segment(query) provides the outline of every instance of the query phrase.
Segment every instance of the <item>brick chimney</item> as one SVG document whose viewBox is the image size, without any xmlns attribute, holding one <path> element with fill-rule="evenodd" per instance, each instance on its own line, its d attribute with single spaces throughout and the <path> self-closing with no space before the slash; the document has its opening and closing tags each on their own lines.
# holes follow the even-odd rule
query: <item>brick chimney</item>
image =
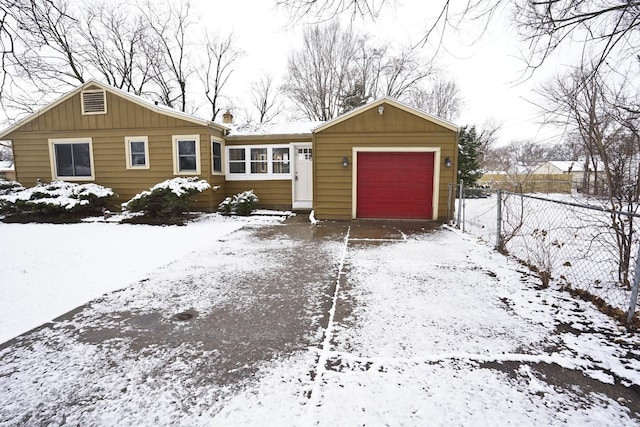
<svg viewBox="0 0 640 427">
<path fill-rule="evenodd" d="M 227 110 L 223 115 L 223 124 L 232 124 L 233 122 L 233 116 L 229 110 Z"/>
</svg>

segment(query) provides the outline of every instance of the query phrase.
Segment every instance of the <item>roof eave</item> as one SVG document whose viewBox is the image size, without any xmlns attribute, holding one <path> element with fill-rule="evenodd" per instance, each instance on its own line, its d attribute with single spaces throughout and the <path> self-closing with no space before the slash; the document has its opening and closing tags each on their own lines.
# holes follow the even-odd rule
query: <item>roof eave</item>
<svg viewBox="0 0 640 427">
<path fill-rule="evenodd" d="M 224 138 L 231 141 L 236 140 L 261 140 L 284 139 L 299 138 L 303 138 L 312 139 L 312 133 L 287 133 L 285 134 L 270 134 L 248 135 L 228 135 Z"/>
<path fill-rule="evenodd" d="M 0 140 L 1 140 L 30 121 L 44 114 L 58 105 L 74 96 L 89 86 L 94 85 L 117 96 L 120 96 L 134 103 L 157 113 L 170 116 L 178 119 L 188 121 L 203 126 L 224 132 L 230 128 L 208 120 L 202 119 L 177 111 L 170 111 L 163 107 L 159 107 L 136 97 L 127 92 L 102 83 L 94 79 L 92 79 L 75 88 L 38 111 L 27 116 L 12 125 L 0 133 Z"/>
<path fill-rule="evenodd" d="M 445 120 L 432 115 L 405 104 L 387 96 L 385 96 L 348 112 L 331 120 L 328 121 L 312 130 L 313 133 L 317 133 L 368 110 L 375 108 L 385 103 L 386 103 L 400 109 L 435 123 L 452 131 L 457 132 L 459 131 L 459 126 Z"/>
</svg>

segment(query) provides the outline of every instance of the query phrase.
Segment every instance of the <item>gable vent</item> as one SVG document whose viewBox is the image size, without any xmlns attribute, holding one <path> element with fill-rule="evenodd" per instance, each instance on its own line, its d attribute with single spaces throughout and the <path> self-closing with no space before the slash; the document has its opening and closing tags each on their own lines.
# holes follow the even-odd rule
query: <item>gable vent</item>
<svg viewBox="0 0 640 427">
<path fill-rule="evenodd" d="M 106 114 L 106 92 L 103 90 L 89 90 L 81 92 L 82 108 L 82 115 L 97 114 Z"/>
</svg>

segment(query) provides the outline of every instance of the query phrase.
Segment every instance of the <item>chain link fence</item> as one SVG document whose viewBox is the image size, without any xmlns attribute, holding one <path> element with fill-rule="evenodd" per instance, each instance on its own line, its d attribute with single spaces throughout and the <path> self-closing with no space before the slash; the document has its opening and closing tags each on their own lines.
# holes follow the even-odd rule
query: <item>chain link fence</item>
<svg viewBox="0 0 640 427">
<path fill-rule="evenodd" d="M 553 283 L 593 301 L 605 311 L 630 323 L 638 316 L 638 293 L 640 236 L 637 230 L 636 222 L 640 223 L 640 215 L 631 212 L 617 211 L 576 202 L 570 195 L 551 195 L 547 197 L 499 191 L 485 198 L 475 199 L 457 199 L 458 209 L 462 214 L 456 224 L 465 231 L 477 235 L 525 263 L 538 274 L 544 285 Z"/>
</svg>

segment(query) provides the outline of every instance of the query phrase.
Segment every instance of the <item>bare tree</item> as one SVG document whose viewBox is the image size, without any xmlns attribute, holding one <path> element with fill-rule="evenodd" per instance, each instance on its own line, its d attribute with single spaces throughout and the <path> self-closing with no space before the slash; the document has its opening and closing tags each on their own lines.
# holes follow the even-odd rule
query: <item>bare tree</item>
<svg viewBox="0 0 640 427">
<path fill-rule="evenodd" d="M 251 86 L 250 94 L 252 105 L 258 113 L 258 123 L 266 123 L 270 122 L 274 119 L 281 113 L 282 103 L 280 99 L 281 94 L 279 89 L 274 84 L 272 77 L 269 75 L 263 75 L 260 79 L 252 83 Z"/>
<path fill-rule="evenodd" d="M 417 49 L 412 47 L 402 49 L 396 54 L 390 54 L 382 64 L 381 68 L 377 69 L 378 82 L 377 85 L 378 89 L 377 94 L 391 97 L 400 100 L 406 100 L 410 98 L 411 92 L 417 89 L 420 83 L 433 73 L 432 62 L 423 60 L 419 55 Z"/>
<path fill-rule="evenodd" d="M 483 161 L 481 163 L 483 170 L 491 172 L 506 172 L 511 170 L 516 163 L 508 146 L 498 146 L 500 147 L 490 146 L 484 153 Z"/>
<path fill-rule="evenodd" d="M 586 51 L 598 52 L 594 69 L 598 69 L 608 60 L 612 62 L 616 61 L 635 60 L 640 51 L 639 35 L 640 23 L 640 0 L 543 0 L 539 1 L 521 0 L 469 0 L 461 2 L 446 0 L 434 14 L 435 18 L 425 23 L 425 31 L 420 45 L 435 41 L 436 47 L 445 43 L 449 34 L 463 28 L 468 29 L 471 23 L 475 25 L 481 35 L 499 11 L 506 9 L 511 12 L 513 25 L 517 27 L 525 44 L 524 55 L 527 64 L 534 69 L 540 65 L 557 49 L 574 41 L 582 43 Z M 307 0 L 276 0 L 277 5 L 287 8 L 295 20 L 311 16 L 323 21 L 345 13 L 367 19 L 375 19 L 385 5 L 402 6 L 399 0 L 378 1 L 372 0 L 329 1 Z"/>
<path fill-rule="evenodd" d="M 546 101 L 543 107 L 547 123 L 564 125 L 581 140 L 585 155 L 585 171 L 582 191 L 586 193 L 593 193 L 597 194 L 606 188 L 612 189 L 616 186 L 609 174 L 609 158 L 613 153 L 608 146 L 620 129 L 620 120 L 616 120 L 622 113 L 621 109 L 614 107 L 618 104 L 627 104 L 620 88 L 613 90 L 611 86 L 606 85 L 604 80 L 599 72 L 595 72 L 591 65 L 583 65 L 566 74 L 557 76 L 541 86 L 539 92 Z M 605 183 L 602 187 L 597 184 L 604 179 Z"/>
<path fill-rule="evenodd" d="M 15 30 L 12 34 L 13 51 L 4 64 L 4 82 L 10 84 L 0 87 L 7 90 L 2 93 L 2 103 L 8 109 L 32 112 L 44 103 L 49 102 L 52 98 L 93 77 L 99 77 L 111 85 L 140 95 L 150 81 L 151 60 L 145 47 L 150 44 L 150 36 L 139 9 L 123 3 L 97 3 L 77 4 L 73 9 L 71 3 L 64 0 L 15 0 L 16 7 L 11 10 L 11 18 L 15 24 Z"/>
<path fill-rule="evenodd" d="M 636 95 L 628 92 L 629 84 L 622 78 L 625 74 L 617 73 L 603 75 L 603 69 L 596 59 L 595 63 L 583 65 L 574 69 L 571 73 L 558 76 L 545 85 L 540 92 L 545 96 L 548 106 L 546 112 L 551 118 L 565 123 L 574 134 L 579 136 L 586 154 L 584 191 L 594 190 L 593 192 L 602 196 L 611 212 L 610 221 L 606 226 L 613 230 L 619 262 L 619 281 L 629 287 L 629 266 L 634 235 L 633 218 L 616 213 L 621 210 L 635 213 L 640 206 L 638 202 L 638 187 L 640 183 L 640 172 L 638 166 L 640 158 L 640 114 L 633 108 L 624 107 L 630 105 L 637 105 Z M 592 184 L 590 166 L 594 177 Z"/>
<path fill-rule="evenodd" d="M 85 60 L 98 72 L 107 83 L 115 87 L 140 95 L 151 79 L 149 61 L 145 47 L 145 42 L 148 37 L 147 26 L 142 16 L 131 13 L 131 9 L 119 4 L 98 3 L 90 6 L 85 10 L 80 27 L 82 40 L 85 44 L 84 53 Z"/>
<path fill-rule="evenodd" d="M 522 172 L 527 174 L 531 172 L 540 164 L 550 159 L 551 153 L 550 146 L 542 143 L 530 140 L 514 140 L 504 146 L 497 147 L 490 141 L 495 141 L 497 128 L 488 127 L 480 133 L 482 139 L 489 142 L 484 146 L 485 160 L 484 158 L 483 167 L 488 170 L 494 170 L 505 171 L 518 174 Z"/>
<path fill-rule="evenodd" d="M 240 51 L 234 47 L 232 35 L 221 39 L 208 34 L 206 37 L 207 42 L 205 47 L 207 54 L 207 61 L 204 72 L 200 77 L 202 82 L 205 87 L 205 95 L 211 107 L 211 121 L 215 120 L 221 109 L 219 105 L 221 94 L 233 71 L 233 67 L 241 55 Z"/>
<path fill-rule="evenodd" d="M 176 5 L 170 4 L 166 9 L 157 4 L 147 0 L 142 11 L 146 23 L 152 36 L 146 47 L 148 53 L 151 57 L 151 79 L 158 89 L 156 94 L 161 102 L 170 107 L 174 107 L 184 112 L 187 107 L 187 80 L 195 71 L 189 57 L 190 40 L 188 38 L 192 24 L 189 3 L 180 2 Z"/>
<path fill-rule="evenodd" d="M 540 64 L 554 51 L 565 43 L 573 39 L 584 43 L 585 51 L 598 52 L 591 71 L 598 71 L 608 58 L 615 59 L 618 55 L 635 56 L 639 51 L 638 37 L 640 26 L 640 1 L 628 0 L 591 0 L 585 1 L 557 0 L 540 2 L 518 1 L 515 7 L 515 19 L 523 36 L 529 43 L 529 54 L 528 63 L 533 66 Z"/>
<path fill-rule="evenodd" d="M 15 71 L 25 77 L 39 88 L 45 88 L 52 91 L 57 91 L 61 82 L 71 85 L 82 83 L 86 80 L 85 62 L 82 56 L 83 52 L 77 31 L 78 21 L 72 14 L 68 2 L 64 0 L 32 0 L 28 2 L 20 2 L 17 7 L 12 13 L 17 22 L 16 45 L 19 45 L 20 51 L 14 51 L 16 58 L 12 65 Z"/>
<path fill-rule="evenodd" d="M 304 31 L 302 48 L 291 53 L 288 62 L 288 75 L 287 82 L 283 87 L 284 93 L 303 110 L 306 116 L 311 120 L 320 120 L 325 121 L 334 118 L 340 111 L 341 97 L 347 84 L 351 66 L 355 54 L 356 38 L 350 29 L 343 30 L 339 23 L 335 21 L 329 25 L 309 27 Z"/>
<path fill-rule="evenodd" d="M 414 106 L 436 116 L 450 121 L 455 119 L 458 115 L 463 104 L 463 98 L 460 89 L 454 80 L 439 77 L 427 88 L 420 88 L 414 91 L 409 102 Z"/>
<path fill-rule="evenodd" d="M 305 31 L 303 49 L 293 52 L 289 59 L 288 69 L 289 73 L 288 82 L 284 87 L 284 92 L 303 109 L 310 119 L 327 120 L 365 103 L 371 98 L 389 96 L 402 101 L 409 101 L 413 92 L 433 73 L 431 62 L 422 59 L 415 48 L 403 48 L 395 52 L 389 44 L 379 46 L 371 45 L 367 37 L 355 34 L 349 29 L 344 29 L 335 21 L 329 25 L 313 27 Z"/>
<path fill-rule="evenodd" d="M 387 2 L 387 0 L 276 0 L 276 5 L 284 7 L 288 9 L 292 20 L 297 21 L 305 17 L 310 16 L 316 17 L 320 21 L 325 21 L 342 14 L 349 13 L 353 19 L 357 16 L 365 16 L 374 19 L 378 16 Z"/>
</svg>

